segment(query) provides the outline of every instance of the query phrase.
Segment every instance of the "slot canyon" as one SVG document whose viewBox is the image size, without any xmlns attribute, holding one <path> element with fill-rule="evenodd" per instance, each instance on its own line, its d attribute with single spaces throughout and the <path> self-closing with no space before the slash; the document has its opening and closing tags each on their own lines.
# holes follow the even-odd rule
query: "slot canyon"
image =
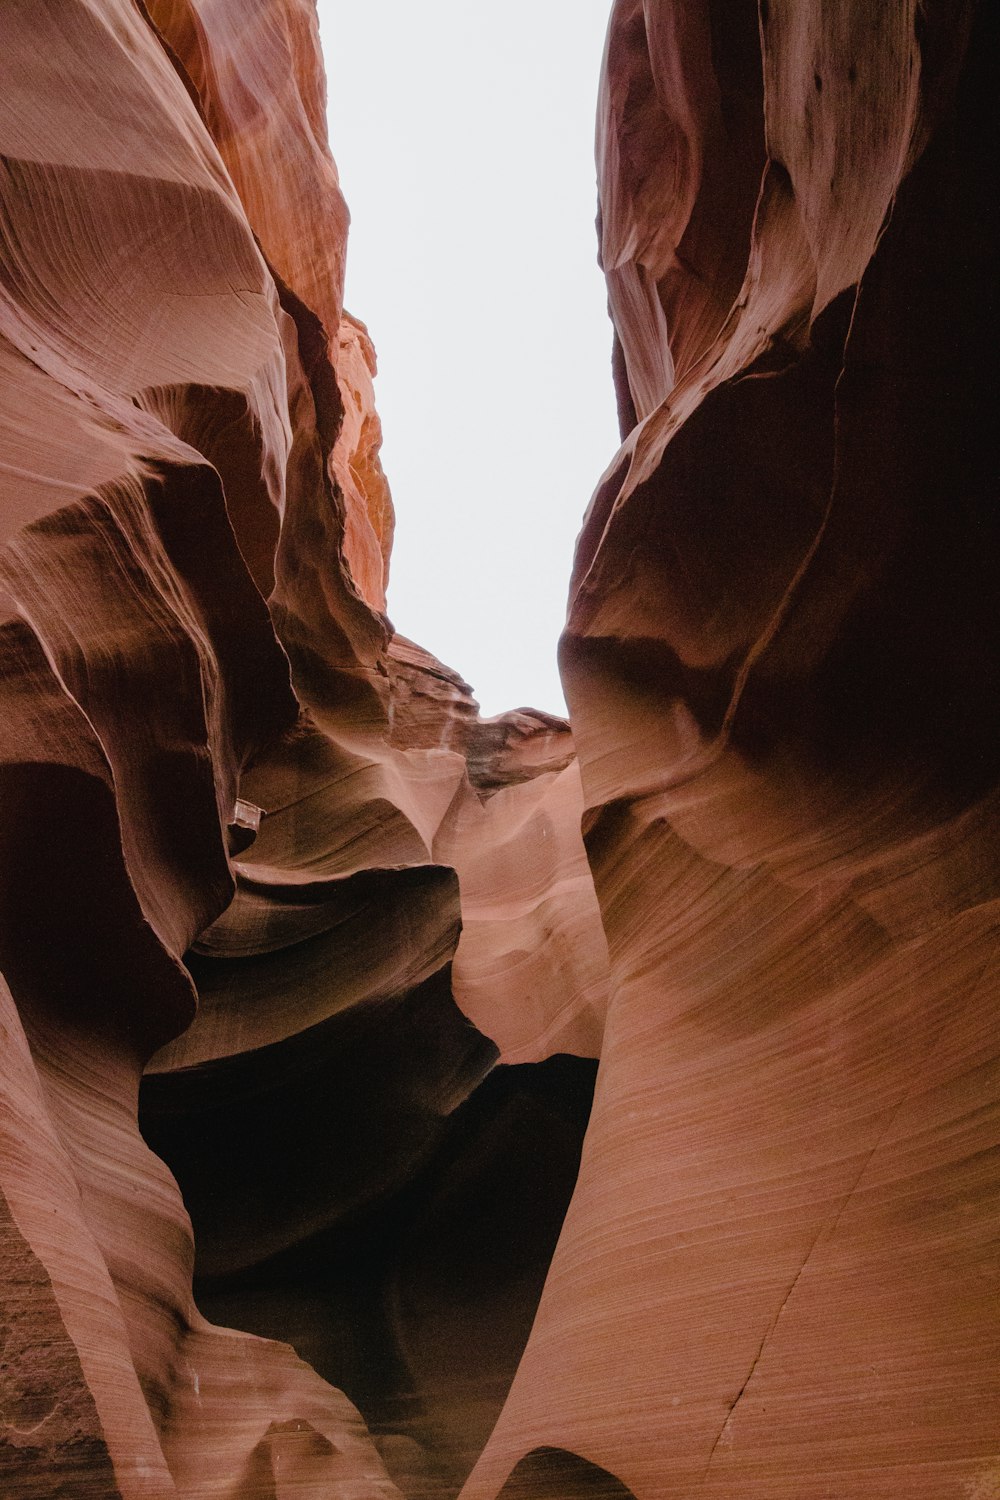
<svg viewBox="0 0 1000 1500">
<path fill-rule="evenodd" d="M 343 308 L 349 219 L 334 160 L 315 0 L 1 0 L 0 12 L 0 1493 L 2 1500 L 935 1500 L 1000 1500 L 1000 633 L 996 488 L 997 14 L 982 0 L 613 0 L 596 100 L 596 241 L 609 310 L 607 389 L 622 445 L 581 503 L 560 662 L 568 719 L 525 705 L 486 719 L 462 675 L 396 629 L 385 600 L 394 525 L 364 308 Z"/>
</svg>

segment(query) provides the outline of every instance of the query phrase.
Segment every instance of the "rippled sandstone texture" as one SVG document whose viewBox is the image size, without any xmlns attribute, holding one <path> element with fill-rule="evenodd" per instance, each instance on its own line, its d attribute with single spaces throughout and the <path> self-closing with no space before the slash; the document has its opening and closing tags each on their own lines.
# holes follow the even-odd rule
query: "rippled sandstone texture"
<svg viewBox="0 0 1000 1500">
<path fill-rule="evenodd" d="M 464 1493 L 465 1497 L 986 1500 L 1000 1487 L 1000 1325 L 997 1314 L 997 642 L 993 424 L 996 52 L 985 5 L 619 0 L 612 12 L 597 124 L 601 254 L 609 285 L 623 442 L 584 519 L 561 655 L 573 725 L 524 709 L 483 724 L 464 682 L 392 629 L 382 610 L 392 526 L 365 329 L 341 308 L 347 216 L 326 142 L 316 18 L 309 0 L 9 0 L 0 59 L 0 475 L 2 494 L 0 982 L 0 1490 L 14 1500 L 281 1500 Z"/>
<path fill-rule="evenodd" d="M 618 338 L 616 368 L 625 440 L 590 508 L 578 548 L 561 660 L 584 787 L 586 843 L 611 952 L 611 996 L 583 1165 L 530 1340 L 500 1422 L 465 1495 L 492 1496 L 517 1460 L 536 1445 L 567 1450 L 605 1467 L 637 1495 L 936 1500 L 994 1494 L 1000 1481 L 1000 1335 L 997 1255 L 997 555 L 995 424 L 995 34 L 986 6 L 889 4 L 620 4 L 614 9 L 598 114 L 602 253 Z"/>
</svg>

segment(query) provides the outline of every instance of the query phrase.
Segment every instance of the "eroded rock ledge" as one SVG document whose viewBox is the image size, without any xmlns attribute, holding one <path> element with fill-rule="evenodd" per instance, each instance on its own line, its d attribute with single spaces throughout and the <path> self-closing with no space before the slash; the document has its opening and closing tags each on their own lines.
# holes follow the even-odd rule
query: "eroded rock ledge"
<svg viewBox="0 0 1000 1500">
<path fill-rule="evenodd" d="M 383 611 L 392 528 L 366 329 L 341 306 L 348 217 L 325 136 L 322 60 L 311 0 L 9 0 L 0 55 L 0 694 L 0 1277 L 0 1489 L 13 1500 L 318 1500 L 321 1495 L 463 1497 L 987 1500 L 1000 1486 L 1000 1321 L 997 1316 L 997 557 L 993 400 L 996 228 L 992 16 L 968 2 L 616 0 L 598 105 L 600 252 L 608 280 L 622 444 L 583 519 L 561 658 L 572 723 L 523 708 L 485 724 L 463 679 L 395 632 Z"/>
</svg>

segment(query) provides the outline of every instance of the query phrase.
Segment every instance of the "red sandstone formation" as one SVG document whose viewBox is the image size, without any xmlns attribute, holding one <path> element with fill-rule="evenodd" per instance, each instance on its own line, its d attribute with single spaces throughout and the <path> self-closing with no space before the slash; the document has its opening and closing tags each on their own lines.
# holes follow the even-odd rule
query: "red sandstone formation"
<svg viewBox="0 0 1000 1500">
<path fill-rule="evenodd" d="M 584 784 L 586 842 L 611 955 L 611 993 L 594 1108 L 577 1185 L 529 1343 L 503 1414 L 465 1496 L 492 1496 L 529 1449 L 565 1449 L 607 1469 L 637 1495 L 930 1500 L 987 1495 L 1000 1483 L 1000 1326 L 997 1315 L 997 666 L 995 466 L 985 399 L 993 338 L 991 154 L 985 135 L 992 71 L 984 7 L 892 5 L 659 5 L 619 0 L 612 17 L 600 107 L 601 243 L 618 337 L 620 400 L 630 431 L 589 511 L 579 545 L 561 660 Z"/>
<path fill-rule="evenodd" d="M 988 1500 L 1000 1484 L 1000 1321 L 997 1316 L 997 627 L 990 390 L 993 350 L 992 39 L 984 4 L 616 0 L 598 107 L 600 250 L 608 281 L 623 442 L 583 521 L 561 658 L 573 725 L 524 708 L 484 723 L 463 679 L 395 632 L 383 612 L 392 526 L 366 330 L 341 307 L 347 217 L 325 136 L 323 75 L 311 0 L 10 0 L 0 52 L 0 475 L 2 488 L 0 1014 L 0 1493 L 12 1500 L 319 1500 L 319 1496 L 516 1497 Z"/>
</svg>

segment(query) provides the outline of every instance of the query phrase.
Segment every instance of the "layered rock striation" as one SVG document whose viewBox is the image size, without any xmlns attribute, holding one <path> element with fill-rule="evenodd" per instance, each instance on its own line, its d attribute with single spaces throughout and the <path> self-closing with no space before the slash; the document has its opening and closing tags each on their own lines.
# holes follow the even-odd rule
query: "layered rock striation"
<svg viewBox="0 0 1000 1500">
<path fill-rule="evenodd" d="M 990 17 L 970 6 L 656 5 L 620 0 L 612 14 L 598 124 L 602 252 L 618 339 L 617 370 L 624 441 L 583 522 L 561 659 L 585 794 L 585 839 L 611 955 L 611 991 L 595 1100 L 580 1176 L 531 1336 L 501 1420 L 465 1494 L 491 1496 L 530 1449 L 565 1449 L 607 1469 L 639 1496 L 954 1497 L 986 1494 L 998 1484 L 997 1153 L 997 536 L 989 364 L 996 331 Z"/>
<path fill-rule="evenodd" d="M 384 610 L 392 527 L 366 329 L 342 309 L 347 216 L 325 134 L 322 61 L 312 0 L 9 0 L 0 55 L 0 843 L 0 1282 L 0 1489 L 13 1500 L 319 1500 L 319 1496 L 704 1497 L 984 1500 L 1000 1485 L 1000 1320 L 997 1316 L 997 563 L 991 388 L 995 325 L 991 15 L 970 2 L 614 3 L 601 83 L 597 142 L 600 252 L 608 282 L 622 442 L 582 521 L 561 658 L 571 723 L 525 708 L 484 723 L 463 679 L 395 631 Z"/>
</svg>

